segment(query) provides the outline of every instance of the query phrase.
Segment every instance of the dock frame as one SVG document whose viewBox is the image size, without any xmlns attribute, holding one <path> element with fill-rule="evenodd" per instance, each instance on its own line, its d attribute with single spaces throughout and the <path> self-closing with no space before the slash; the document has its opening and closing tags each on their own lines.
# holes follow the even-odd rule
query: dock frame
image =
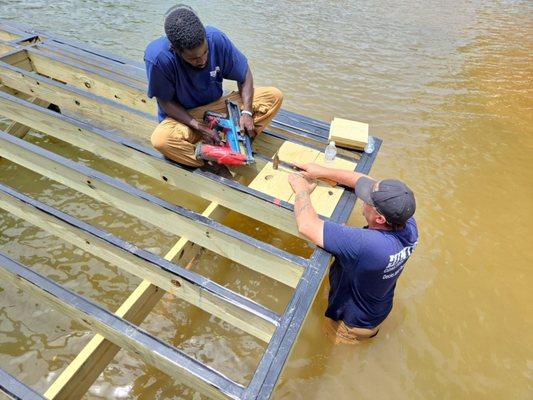
<svg viewBox="0 0 533 400">
<path fill-rule="evenodd" d="M 285 142 L 301 145 L 311 152 L 321 152 L 327 142 L 329 124 L 282 109 L 268 128 L 253 144 L 258 154 L 257 163 L 240 170 L 243 180 L 233 181 L 196 169 L 184 167 L 162 157 L 147 141 L 156 125 L 155 100 L 147 98 L 144 65 L 73 40 L 57 37 L 14 22 L 0 20 L 0 115 L 13 121 L 0 136 L 0 156 L 179 237 L 164 257 L 158 256 L 23 194 L 0 182 L 0 208 L 140 278 L 142 282 L 114 314 L 33 271 L 28 267 L 0 253 L 0 275 L 4 282 L 9 282 L 69 316 L 95 333 L 94 337 L 43 394 L 39 394 L 0 369 L 0 388 L 9 398 L 32 399 L 80 399 L 121 348 L 135 353 L 147 363 L 212 398 L 229 399 L 270 399 L 331 261 L 331 255 L 316 247 L 309 258 L 297 256 L 217 222 L 228 209 L 294 236 L 299 237 L 291 202 L 247 185 L 256 177 Z M 167 291 L 266 343 L 266 349 L 249 383 L 241 385 L 137 327 Z M 205 248 L 292 288 L 292 297 L 281 315 L 190 270 L 183 262 Z M 119 164 L 134 171 L 206 200 L 208 204 L 202 213 L 169 202 L 129 184 L 29 143 L 23 138 L 32 128 Z M 372 154 L 340 148 L 338 159 L 353 163 L 357 172 L 369 173 L 382 141 L 374 137 L 375 149 Z M 331 215 L 323 216 L 340 223 L 347 222 L 356 200 L 355 192 L 343 190 Z"/>
</svg>

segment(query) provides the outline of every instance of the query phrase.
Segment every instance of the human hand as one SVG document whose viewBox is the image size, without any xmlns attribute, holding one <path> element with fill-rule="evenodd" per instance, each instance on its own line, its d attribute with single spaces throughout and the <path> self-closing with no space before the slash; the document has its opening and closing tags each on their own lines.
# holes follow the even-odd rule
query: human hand
<svg viewBox="0 0 533 400">
<path fill-rule="evenodd" d="M 317 164 L 313 163 L 309 163 L 305 164 L 295 164 L 297 167 L 301 169 L 301 175 L 308 179 L 313 180 L 317 179 L 321 177 L 324 177 L 326 172 L 327 168 Z"/>
<path fill-rule="evenodd" d="M 253 138 L 254 137 L 256 136 L 255 128 L 253 118 L 248 114 L 241 114 L 240 120 L 239 123 L 241 131 L 247 133 L 249 137 Z"/>
<path fill-rule="evenodd" d="M 289 184 L 295 193 L 299 193 L 304 191 L 310 194 L 315 189 L 317 185 L 316 181 L 309 180 L 305 178 L 302 174 L 296 173 L 291 173 L 288 177 Z"/>
<path fill-rule="evenodd" d="M 212 129 L 211 129 L 205 125 L 200 125 L 199 127 L 199 131 L 201 132 L 204 143 L 212 145 L 219 145 L 221 140 L 218 132 Z"/>
</svg>

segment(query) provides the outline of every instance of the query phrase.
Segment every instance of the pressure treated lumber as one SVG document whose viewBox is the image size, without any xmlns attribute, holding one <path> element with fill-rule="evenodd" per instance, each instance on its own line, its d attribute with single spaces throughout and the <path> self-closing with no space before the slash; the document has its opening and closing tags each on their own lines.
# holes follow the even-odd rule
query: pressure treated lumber
<svg viewBox="0 0 533 400">
<path fill-rule="evenodd" d="M 30 95 L 34 95 L 57 105 L 62 109 L 90 118 L 95 123 L 100 123 L 121 132 L 130 134 L 141 139 L 147 144 L 156 125 L 155 116 L 142 113 L 107 99 L 95 96 L 80 89 L 63 84 L 30 71 L 10 65 L 0 60 L 0 79 L 4 85 Z M 15 54 L 23 60 L 23 56 L 30 63 L 25 51 Z"/>
<path fill-rule="evenodd" d="M 4 53 L 5 53 L 9 52 L 13 50 L 13 47 L 3 43 L 0 43 L 0 56 Z"/>
<path fill-rule="evenodd" d="M 280 317 L 259 305 L 229 290 L 194 273 L 185 270 L 135 246 L 63 213 L 38 201 L 16 192 L 0 183 L 0 207 L 15 215 L 95 256 L 115 265 L 127 272 L 151 283 L 262 340 L 268 342 Z"/>
<path fill-rule="evenodd" d="M 144 361 L 187 385 L 191 386 L 209 396 L 218 399 L 237 398 L 242 392 L 242 387 L 221 374 L 209 368 L 173 347 L 155 338 L 138 327 L 113 314 L 99 306 L 51 281 L 21 264 L 0 253 L 0 278 L 48 303 L 51 307 L 90 329 L 98 332 L 121 347 L 140 356 Z"/>
<path fill-rule="evenodd" d="M 50 400 L 66 400 L 81 398 L 118 352 L 120 347 L 105 339 L 102 335 L 96 334 L 71 363 L 67 366 L 46 391 L 45 396 Z M 165 292 L 144 279 L 139 285 L 119 308 L 115 314 L 137 325 L 141 324 L 162 297 Z M 184 251 L 193 246 L 186 238 L 181 237 L 165 256 L 165 260 L 171 261 Z M 201 214 L 206 217 L 215 217 L 220 208 L 216 203 L 211 203 Z"/>
<path fill-rule="evenodd" d="M 13 33 L 9 31 L 4 30 L 0 30 L 0 40 L 7 41 L 9 41 L 17 39 L 20 37 L 18 34 Z"/>
<path fill-rule="evenodd" d="M 145 87 L 139 87 L 130 82 L 122 81 L 121 77 L 117 75 L 112 75 L 104 76 L 91 68 L 78 65 L 64 57 L 59 56 L 49 55 L 36 49 L 28 49 L 28 55 L 37 73 L 53 78 L 59 79 L 78 88 L 113 101 L 117 101 L 127 106 L 148 114 L 155 115 L 157 111 L 157 107 L 155 99 L 147 98 Z"/>
<path fill-rule="evenodd" d="M 335 117 L 332 122 L 330 127 L 329 138 L 330 141 L 334 141 L 339 145 L 350 148 L 360 149 L 364 149 L 368 142 L 369 127 L 366 123 Z"/>
<path fill-rule="evenodd" d="M 0 155 L 12 161 L 96 199 L 111 205 L 133 216 L 174 234 L 187 237 L 191 241 L 234 261 L 290 286 L 295 287 L 307 263 L 304 259 L 281 250 L 273 246 L 257 240 L 184 208 L 174 205 L 99 172 L 76 163 L 0 131 Z"/>
<path fill-rule="evenodd" d="M 273 198 L 264 196 L 261 192 L 256 192 L 236 183 L 218 178 L 212 179 L 207 174 L 195 173 L 171 162 L 154 149 L 97 128 L 64 115 L 59 114 L 0 91 L 0 114 L 28 127 L 35 129 L 122 165 L 148 176 L 205 199 L 272 226 L 296 236 L 298 232 L 290 208 L 273 204 Z"/>
</svg>

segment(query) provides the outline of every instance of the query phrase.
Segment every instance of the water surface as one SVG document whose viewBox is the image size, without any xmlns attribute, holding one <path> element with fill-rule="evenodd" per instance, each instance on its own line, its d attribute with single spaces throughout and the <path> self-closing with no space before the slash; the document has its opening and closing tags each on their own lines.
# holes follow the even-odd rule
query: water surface
<svg viewBox="0 0 533 400">
<path fill-rule="evenodd" d="M 398 283 L 394 308 L 375 341 L 356 347 L 332 347 L 325 342 L 319 326 L 326 304 L 326 285 L 320 291 L 274 397 L 280 399 L 444 399 L 531 398 L 532 356 L 531 235 L 533 186 L 532 139 L 532 5 L 526 1 L 317 1 L 190 2 L 206 23 L 222 28 L 249 58 L 257 85 L 274 85 L 285 92 L 285 108 L 324 120 L 337 116 L 370 122 L 372 133 L 386 141 L 371 174 L 378 178 L 398 177 L 409 183 L 417 195 L 421 241 Z M 162 33 L 162 15 L 172 2 L 147 3 L 138 1 L 0 1 L 0 17 L 21 21 L 140 61 L 145 44 Z M 0 285 L 0 361 L 2 367 L 42 392 L 91 337 L 86 330 L 8 285 Z M 0 250 L 113 310 L 137 284 L 138 280 L 0 211 Z M 165 297 L 143 325 L 146 329 L 242 382 L 248 379 L 263 350 L 261 343 L 170 297 Z M 177 239 L 12 164 L 1 161 L 0 180 L 159 254 L 164 254 Z M 122 350 L 87 394 L 85 398 L 199 398 L 190 390 L 173 384 L 172 380 Z M 268 281 L 222 261 L 215 270 L 209 260 L 193 267 L 280 311 L 291 293 L 275 283 L 260 291 Z M 30 140 L 59 152 L 113 174 L 126 174 L 117 167 L 34 132 Z M 131 182 L 161 192 L 155 183 L 129 176 Z M 360 209 L 355 210 L 350 223 L 361 225 Z"/>
</svg>

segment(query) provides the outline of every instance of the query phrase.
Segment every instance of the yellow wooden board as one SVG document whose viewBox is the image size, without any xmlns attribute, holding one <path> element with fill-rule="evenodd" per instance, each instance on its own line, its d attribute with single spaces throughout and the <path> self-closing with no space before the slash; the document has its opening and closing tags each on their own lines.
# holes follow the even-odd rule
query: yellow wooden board
<svg viewBox="0 0 533 400">
<path fill-rule="evenodd" d="M 278 170 L 274 170 L 272 163 L 268 163 L 252 182 L 249 186 L 277 198 L 288 202 L 294 204 L 294 194 L 288 182 L 288 175 L 294 171 L 280 166 Z M 323 152 L 298 144 L 291 142 L 285 142 L 280 148 L 278 154 L 280 160 L 286 162 L 293 163 L 309 163 L 313 162 L 330 167 L 353 171 L 357 163 L 342 159 L 337 158 L 332 162 L 325 163 Z M 311 195 L 311 201 L 317 213 L 326 217 L 331 216 L 341 196 L 344 189 L 337 187 L 332 187 L 324 183 L 320 182 Z"/>
<path fill-rule="evenodd" d="M 355 121 L 335 117 L 330 126 L 329 140 L 337 142 L 336 143 L 345 147 L 356 148 L 363 149 L 368 142 L 368 131 L 369 127 L 366 123 Z"/>
<path fill-rule="evenodd" d="M 287 141 L 283 143 L 279 149 L 278 154 L 280 160 L 283 161 L 295 164 L 299 164 L 315 162 L 320 152 L 314 149 L 295 143 Z"/>
<path fill-rule="evenodd" d="M 265 166 L 249 185 L 252 188 L 263 192 L 281 200 L 288 201 L 292 195 L 293 192 L 288 181 L 288 176 L 292 171 L 285 169 L 273 170 L 273 163 L 267 163 Z"/>
</svg>

